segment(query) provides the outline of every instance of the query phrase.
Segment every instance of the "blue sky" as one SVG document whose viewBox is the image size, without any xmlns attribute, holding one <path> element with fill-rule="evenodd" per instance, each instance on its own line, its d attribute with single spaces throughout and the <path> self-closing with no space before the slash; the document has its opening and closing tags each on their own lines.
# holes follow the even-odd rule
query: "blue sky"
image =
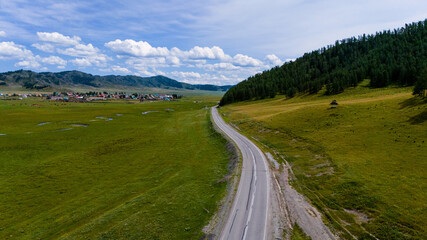
<svg viewBox="0 0 427 240">
<path fill-rule="evenodd" d="M 366 33 L 374 33 L 381 30 L 402 27 L 406 23 L 423 20 L 427 17 L 427 2 L 423 0 L 367 0 L 349 1 L 327 0 L 319 1 L 297 0 L 210 0 L 203 1 L 183 0 L 150 1 L 142 0 L 115 1 L 111 0 L 74 1 L 50 0 L 0 0 L 0 72 L 22 69 L 38 71 L 53 71 L 78 70 L 94 74 L 105 75 L 113 74 L 120 75 L 130 74 L 143 76 L 164 75 L 180 81 L 192 83 L 205 83 L 221 85 L 234 84 L 245 79 L 249 76 L 298 57 L 305 53 L 333 43 L 337 40 Z"/>
</svg>

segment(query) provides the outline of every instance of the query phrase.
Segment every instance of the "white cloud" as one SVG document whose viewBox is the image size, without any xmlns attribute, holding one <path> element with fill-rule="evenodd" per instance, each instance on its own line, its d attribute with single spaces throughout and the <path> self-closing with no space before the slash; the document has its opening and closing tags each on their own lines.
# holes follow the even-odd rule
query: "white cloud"
<svg viewBox="0 0 427 240">
<path fill-rule="evenodd" d="M 168 67 L 168 65 L 166 61 L 166 58 L 162 57 L 156 58 L 135 58 L 134 57 L 127 59 L 125 62 L 128 66 L 137 70 L 147 70 L 148 68 L 152 68 L 154 69 L 160 67 Z"/>
<path fill-rule="evenodd" d="M 68 48 L 64 49 L 58 49 L 57 52 L 65 55 L 77 57 L 88 56 L 96 55 L 99 51 L 99 49 L 95 47 L 91 44 L 86 44 L 88 45 L 82 44 L 78 44 L 73 47 Z"/>
<path fill-rule="evenodd" d="M 231 71 L 240 69 L 240 67 L 236 66 L 231 63 L 223 62 L 219 62 L 221 63 L 209 64 L 196 64 L 197 67 L 202 68 L 203 68 L 208 71 L 229 70 Z"/>
<path fill-rule="evenodd" d="M 28 68 L 37 69 L 41 67 L 41 64 L 33 59 L 31 59 L 27 60 L 21 61 L 15 64 L 16 67 Z"/>
<path fill-rule="evenodd" d="M 230 61 L 231 57 L 228 55 L 224 53 L 223 49 L 217 46 L 211 47 L 202 47 L 196 46 L 187 51 L 183 51 L 175 47 L 170 50 L 170 54 L 172 55 L 188 61 L 195 60 L 203 60 L 207 59 L 212 60 L 217 60 Z"/>
<path fill-rule="evenodd" d="M 186 72 L 172 71 L 174 72 L 170 72 L 169 75 L 180 78 L 201 78 L 201 77 L 200 73 L 194 72 Z"/>
<path fill-rule="evenodd" d="M 131 39 L 127 39 L 123 41 L 119 39 L 114 40 L 104 44 L 113 51 L 119 54 L 123 54 L 138 57 L 154 57 L 165 56 L 169 55 L 169 50 L 165 47 L 152 47 L 148 42 L 142 41 L 137 42 Z"/>
<path fill-rule="evenodd" d="M 271 54 L 266 56 L 266 60 L 267 64 L 271 66 L 275 66 L 282 65 L 283 63 L 283 61 L 275 55 L 273 54 Z"/>
<path fill-rule="evenodd" d="M 77 36 L 66 36 L 57 32 L 37 32 L 39 39 L 44 42 L 49 42 L 41 44 L 38 43 L 32 44 L 32 46 L 42 51 L 53 53 L 56 50 L 57 53 L 64 55 L 71 56 L 76 58 L 69 61 L 74 65 L 80 67 L 87 67 L 92 66 L 105 67 L 108 61 L 113 59 L 102 52 L 96 47 L 91 44 L 85 44 L 81 42 L 81 38 Z M 54 58 L 49 58 L 49 60 L 43 60 L 46 61 L 59 61 L 58 65 L 65 65 L 66 61 L 58 57 Z M 66 48 L 58 48 L 58 46 L 69 46 Z M 44 62 L 50 64 L 52 63 L 46 62 Z"/>
<path fill-rule="evenodd" d="M 45 32 L 37 32 L 37 34 L 39 38 L 41 41 L 54 43 L 62 45 L 76 45 L 80 43 L 81 39 L 80 37 L 76 36 L 71 37 L 67 36 L 65 36 L 57 32 L 51 32 L 53 33 Z"/>
<path fill-rule="evenodd" d="M 74 65 L 80 67 L 84 67 L 82 68 L 92 66 L 92 62 L 89 59 L 85 58 L 77 58 L 69 61 Z"/>
<path fill-rule="evenodd" d="M 235 84 L 243 79 L 235 75 L 231 76 L 226 76 L 222 74 L 217 74 L 213 75 L 205 73 L 203 73 L 200 78 L 191 78 L 181 79 L 180 81 L 187 83 L 194 84 L 212 84 L 216 85 Z"/>
<path fill-rule="evenodd" d="M 74 65 L 82 67 L 93 66 L 91 65 L 100 66 L 98 67 L 106 66 L 106 63 L 112 58 L 102 53 L 100 53 L 100 50 L 92 45 L 93 44 L 80 44 L 80 43 L 72 47 L 64 49 L 57 49 L 57 52 L 61 54 L 75 57 L 79 57 L 71 61 Z"/>
<path fill-rule="evenodd" d="M 62 65 L 62 66 L 67 64 L 67 61 L 57 56 L 48 56 L 50 57 L 42 58 L 41 57 L 41 62 L 44 63 L 54 65 Z"/>
<path fill-rule="evenodd" d="M 20 45 L 16 44 L 13 42 L 0 42 L 0 59 L 22 59 L 26 58 L 33 57 L 33 53 L 29 50 L 26 49 L 25 46 Z"/>
<path fill-rule="evenodd" d="M 154 76 L 155 74 L 146 70 L 141 70 L 137 72 L 136 71 L 135 75 L 140 76 Z"/>
<path fill-rule="evenodd" d="M 126 69 L 121 72 L 128 73 L 133 72 L 133 74 L 144 76 L 151 76 L 156 74 L 167 75 L 184 81 L 193 81 L 197 80 L 197 82 L 206 81 L 223 82 L 229 84 L 233 84 L 253 74 L 262 70 L 268 66 L 258 59 L 242 54 L 237 54 L 233 57 L 225 53 L 224 50 L 217 46 L 209 47 L 204 47 L 196 46 L 187 51 L 183 51 L 176 47 L 169 49 L 165 47 L 153 47 L 148 42 L 129 39 L 123 40 L 118 39 L 103 44 L 115 53 L 117 58 L 124 60 Z M 175 71 L 164 73 L 158 68 L 180 67 L 184 65 L 186 69 L 199 68 L 205 71 L 215 72 L 215 74 L 210 75 L 206 73 L 191 71 Z M 266 58 L 275 63 L 281 60 L 273 55 Z M 101 71 L 114 71 L 111 66 Z"/>
<path fill-rule="evenodd" d="M 156 70 L 153 72 L 157 75 L 161 75 L 165 76 L 166 74 L 166 73 L 160 70 Z"/>
<path fill-rule="evenodd" d="M 41 57 L 38 55 L 34 56 L 34 55 L 31 51 L 26 49 L 25 46 L 19 45 L 12 42 L 0 42 L 0 60 L 4 60 L 17 59 L 20 61 L 16 63 L 15 62 L 15 66 L 24 68 L 35 69 L 46 70 L 46 68 L 42 67 L 41 63 L 63 66 L 67 64 L 67 61 L 57 56 Z"/>
<path fill-rule="evenodd" d="M 171 65 L 179 66 L 182 61 L 188 62 L 195 61 L 212 60 L 231 61 L 232 59 L 230 56 L 224 53 L 223 49 L 217 46 L 211 47 L 202 47 L 196 46 L 192 48 L 188 51 L 183 51 L 176 47 L 169 49 L 165 47 L 155 47 L 151 46 L 148 42 L 142 41 L 137 41 L 130 39 L 123 40 L 117 39 L 115 41 L 111 41 L 104 44 L 107 48 L 109 48 L 114 52 L 118 54 L 117 58 L 121 58 L 124 56 L 128 56 L 141 58 L 150 57 L 166 57 L 167 62 Z"/>
<path fill-rule="evenodd" d="M 235 65 L 242 66 L 249 66 L 254 67 L 263 65 L 262 64 L 262 62 L 260 60 L 250 57 L 246 55 L 240 54 L 236 54 L 233 58 L 233 62 Z"/>
<path fill-rule="evenodd" d="M 129 69 L 115 65 L 111 67 L 112 71 L 125 74 L 130 74 L 132 73 Z"/>
<path fill-rule="evenodd" d="M 191 49 L 187 52 L 183 52 L 185 56 L 191 59 L 210 59 L 227 60 L 231 59 L 231 57 L 225 54 L 223 50 L 219 47 L 215 46 L 211 48 L 207 47 L 203 47 L 195 46 L 195 47 Z"/>
<path fill-rule="evenodd" d="M 4 31 L 0 31 L 0 37 L 5 37 L 6 36 L 6 32 Z"/>
<path fill-rule="evenodd" d="M 179 58 L 175 56 L 170 56 L 166 58 L 167 62 L 168 63 L 173 66 L 180 66 L 181 62 Z"/>
<path fill-rule="evenodd" d="M 50 43 L 42 44 L 36 43 L 31 45 L 32 46 L 38 49 L 39 50 L 50 53 L 53 53 L 55 51 L 55 47 L 51 44 Z"/>
</svg>

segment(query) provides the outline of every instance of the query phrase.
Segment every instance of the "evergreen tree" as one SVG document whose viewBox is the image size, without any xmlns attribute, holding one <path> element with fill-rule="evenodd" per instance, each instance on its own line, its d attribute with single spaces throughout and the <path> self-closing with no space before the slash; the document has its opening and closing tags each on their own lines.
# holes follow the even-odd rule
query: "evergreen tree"
<svg viewBox="0 0 427 240">
<path fill-rule="evenodd" d="M 373 35 L 363 35 L 338 41 L 334 44 L 306 54 L 296 60 L 257 74 L 229 89 L 220 101 L 220 105 L 246 100 L 255 99 L 272 98 L 279 93 L 290 97 L 299 92 L 316 93 L 326 85 L 326 94 L 336 94 L 342 92 L 345 88 L 357 86 L 358 82 L 369 78 L 371 87 L 383 87 L 393 84 L 404 86 L 414 85 L 414 94 L 419 94 L 424 91 L 426 83 L 426 74 L 422 73 L 427 62 L 427 19 L 417 23 L 407 24 L 402 28 L 380 32 Z"/>
</svg>

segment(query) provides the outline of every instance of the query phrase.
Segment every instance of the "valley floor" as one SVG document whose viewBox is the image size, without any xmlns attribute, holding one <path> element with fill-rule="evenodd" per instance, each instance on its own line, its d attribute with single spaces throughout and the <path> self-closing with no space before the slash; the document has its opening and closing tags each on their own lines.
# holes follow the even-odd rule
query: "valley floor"
<svg viewBox="0 0 427 240">
<path fill-rule="evenodd" d="M 198 239 L 203 235 L 202 229 L 209 221 L 226 191 L 226 182 L 220 181 L 228 172 L 229 157 L 225 147 L 226 142 L 210 125 L 208 108 L 216 102 L 195 102 L 191 99 L 178 102 L 159 102 L 155 103 L 123 102 L 63 103 L 29 98 L 18 101 L 0 101 L 0 239 Z"/>
</svg>

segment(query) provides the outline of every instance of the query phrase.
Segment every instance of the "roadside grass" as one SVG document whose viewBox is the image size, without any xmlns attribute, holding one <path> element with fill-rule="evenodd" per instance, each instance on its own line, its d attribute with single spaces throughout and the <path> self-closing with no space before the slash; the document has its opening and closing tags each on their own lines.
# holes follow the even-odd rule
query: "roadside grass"
<svg viewBox="0 0 427 240">
<path fill-rule="evenodd" d="M 326 96 L 322 94 L 298 96 L 292 99 L 286 99 L 282 96 L 275 99 L 227 105 L 220 110 L 230 122 L 238 126 L 244 133 L 256 137 L 261 143 L 273 149 L 290 163 L 297 178 L 293 183 L 296 188 L 311 200 L 313 204 L 323 212 L 327 220 L 344 238 L 352 239 L 345 229 L 362 239 L 372 239 L 371 234 L 380 239 L 425 239 L 427 226 L 427 197 L 425 193 L 427 189 L 427 127 L 426 117 L 427 105 L 422 99 L 412 96 L 410 88 L 391 87 L 384 89 L 369 89 L 365 80 L 361 85 L 334 96 Z M 329 103 L 335 99 L 339 104 L 336 109 L 331 109 Z"/>
<path fill-rule="evenodd" d="M 163 102 L 136 104 L 119 102 L 107 103 L 62 103 L 31 99 L 19 101 L 0 101 L 0 134 L 0 151 L 0 239 L 197 239 L 204 235 L 201 231 L 215 211 L 219 200 L 224 196 L 227 183 L 217 182 L 227 174 L 228 154 L 225 148 L 226 140 L 214 131 L 209 122 L 209 110 L 203 109 L 207 103 L 181 102 Z M 142 115 L 147 111 L 159 111 Z M 88 126 L 78 126 L 69 124 L 83 124 Z"/>
<path fill-rule="evenodd" d="M 311 238 L 305 234 L 301 228 L 298 224 L 295 224 L 292 230 L 291 236 L 290 239 L 293 240 L 311 240 Z"/>
</svg>

